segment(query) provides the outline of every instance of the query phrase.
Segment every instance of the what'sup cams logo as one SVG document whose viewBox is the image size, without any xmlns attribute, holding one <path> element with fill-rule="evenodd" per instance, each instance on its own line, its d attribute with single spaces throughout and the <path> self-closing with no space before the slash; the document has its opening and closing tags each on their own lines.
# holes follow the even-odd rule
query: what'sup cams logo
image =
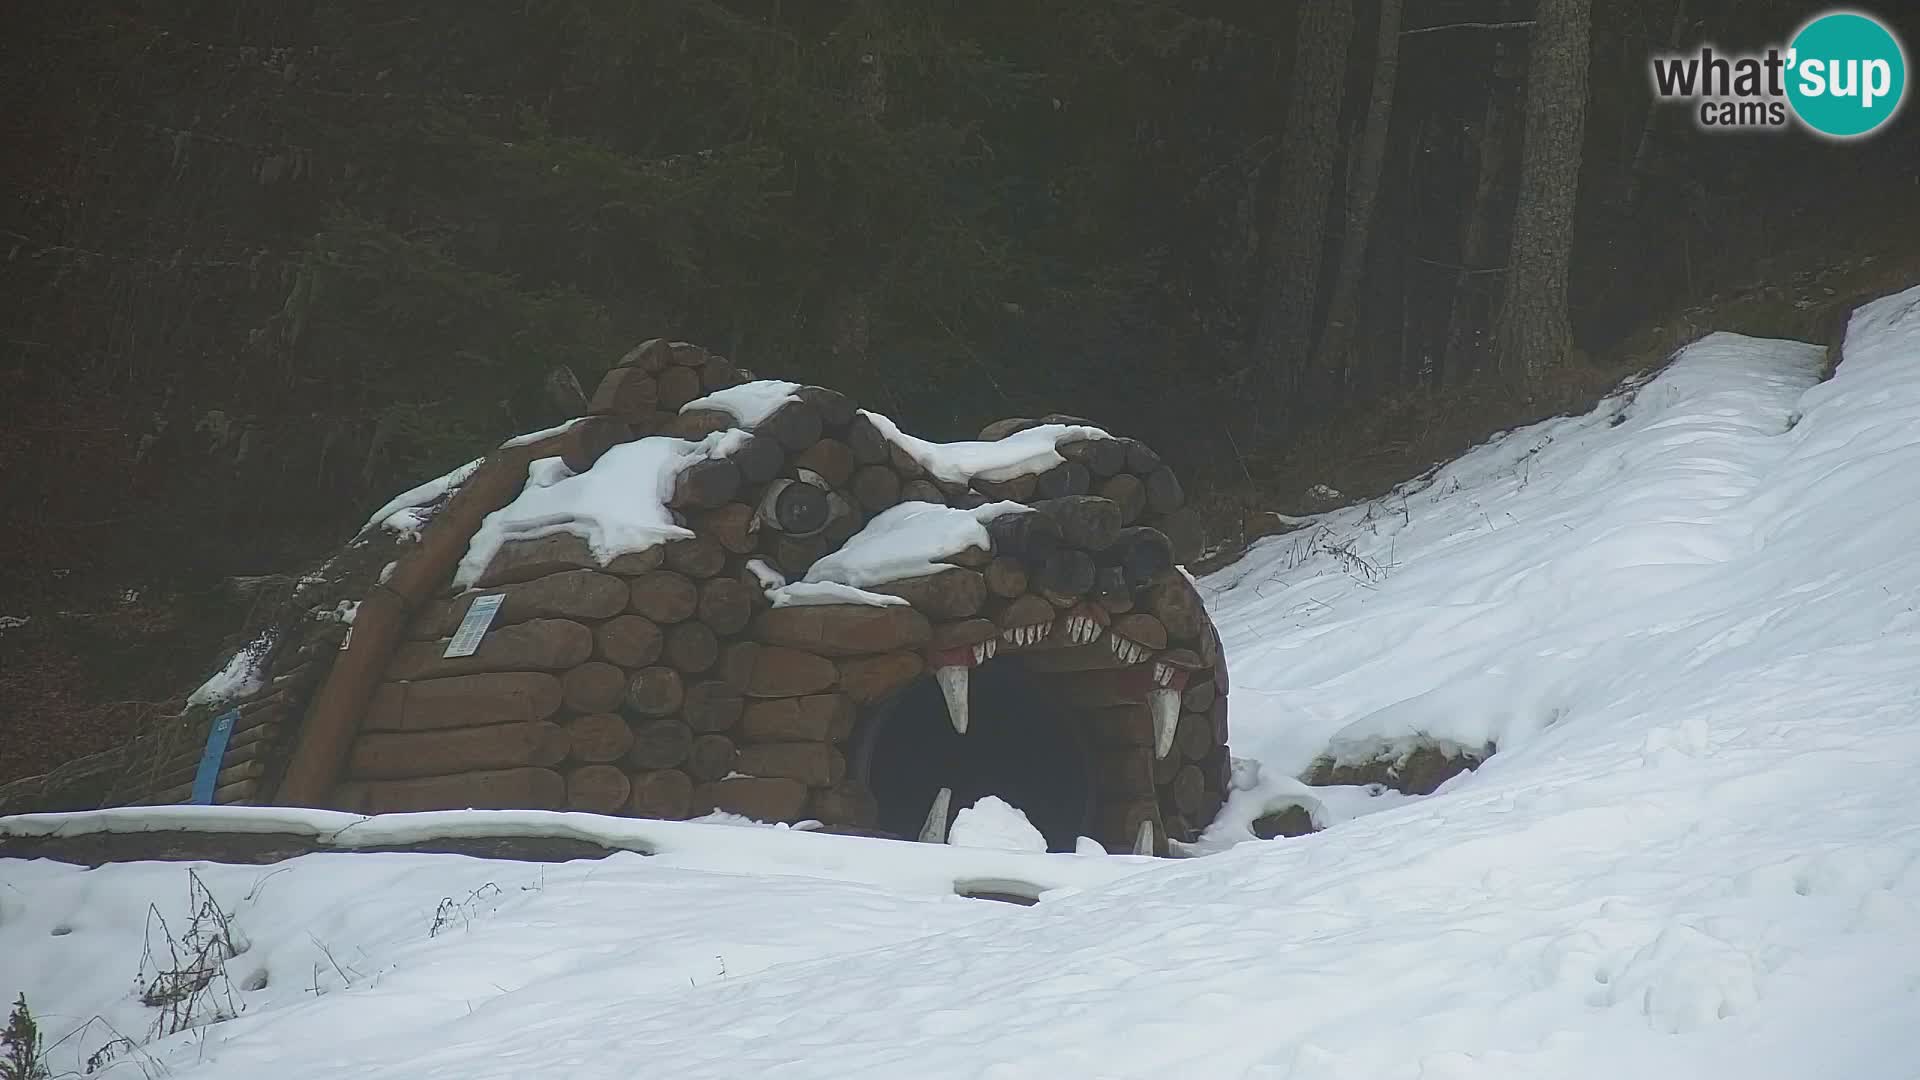
<svg viewBox="0 0 1920 1080">
<path fill-rule="evenodd" d="M 1658 99 L 1686 101 L 1693 107 L 1696 126 L 1709 132 L 1784 128 L 1794 120 L 1814 134 L 1837 140 L 1866 136 L 1886 126 L 1899 111 L 1906 92 L 1907 61 L 1902 44 L 1887 26 L 1872 16 L 1850 11 L 1833 11 L 1815 17 L 1800 28 L 1788 44 L 1749 54 L 1723 54 L 1704 46 L 1697 53 L 1654 56 L 1651 61 L 1652 86 Z"/>
</svg>

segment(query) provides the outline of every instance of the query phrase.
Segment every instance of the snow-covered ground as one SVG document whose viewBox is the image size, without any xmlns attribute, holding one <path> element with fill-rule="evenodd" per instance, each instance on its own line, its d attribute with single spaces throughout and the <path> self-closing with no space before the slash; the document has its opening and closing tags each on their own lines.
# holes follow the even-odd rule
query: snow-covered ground
<svg viewBox="0 0 1920 1080">
<path fill-rule="evenodd" d="M 1148 865 L 1022 908 L 954 897 L 917 876 L 848 880 L 830 867 L 872 851 L 833 837 L 768 831 L 754 842 L 809 846 L 778 866 L 629 856 L 547 867 L 444 856 L 320 854 L 269 867 L 0 863 L 0 998 L 25 990 L 51 1040 L 101 1017 L 137 1041 L 161 1011 L 137 1001 L 143 944 L 184 938 L 195 879 L 216 899 L 244 950 L 220 967 L 214 1006 L 244 1011 L 122 1055 L 109 1074 L 295 1080 L 346 1078 L 1266 1077 L 1276 1080 L 1920 1077 L 1920 606 L 1920 289 L 1857 313 L 1836 378 L 1817 385 L 1820 349 L 1720 335 L 1696 344 L 1656 378 L 1581 418 L 1550 421 L 1495 440 L 1400 495 L 1325 515 L 1204 582 L 1232 662 L 1235 752 L 1262 763 L 1213 839 L 1300 793 L 1286 778 L 1321 753 L 1363 757 L 1419 737 L 1499 750 L 1482 768 L 1417 801 L 1336 789 L 1319 809 L 1327 831 Z M 99 1022 L 53 1051 L 55 1068 L 74 1068 L 108 1036 Z"/>
</svg>

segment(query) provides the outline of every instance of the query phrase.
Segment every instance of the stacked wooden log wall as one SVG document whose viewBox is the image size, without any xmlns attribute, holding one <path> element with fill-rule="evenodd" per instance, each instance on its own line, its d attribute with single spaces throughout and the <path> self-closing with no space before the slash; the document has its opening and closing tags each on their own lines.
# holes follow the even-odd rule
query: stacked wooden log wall
<svg viewBox="0 0 1920 1080">
<path fill-rule="evenodd" d="M 807 386 L 759 422 L 729 455 L 682 471 L 671 503 L 677 520 L 696 534 L 601 564 L 569 533 L 504 544 L 474 588 L 454 595 L 445 584 L 481 517 L 513 498 L 532 456 L 557 452 L 547 445 L 520 449 L 472 504 L 442 513 L 420 545 L 437 553 L 395 572 L 386 584 L 419 598 L 400 605 L 389 638 L 342 702 L 361 701 L 343 744 L 319 754 L 307 777 L 329 776 L 324 803 L 367 813 L 457 807 L 563 808 L 672 818 L 725 809 L 764 820 L 820 819 L 831 826 L 870 827 L 874 799 L 847 771 L 847 744 L 864 709 L 962 651 L 1094 653 L 1109 660 L 1054 661 L 1104 735 L 1102 841 L 1129 850 L 1142 820 L 1175 837 L 1212 818 L 1225 784 L 1225 695 L 1215 685 L 1219 646 L 1190 586 L 1178 572 L 1183 497 L 1177 480 L 1149 449 L 1131 440 L 1085 438 L 1059 446 L 1064 462 L 1034 475 L 962 485 L 934 477 L 841 394 Z M 1036 511 L 994 520 L 991 548 L 955 553 L 941 573 L 878 587 L 912 606 L 827 605 L 769 610 L 754 560 L 796 579 L 885 509 L 905 500 L 972 508 L 992 499 L 1028 502 Z M 568 430 L 563 452 L 574 469 L 589 468 L 610 445 L 650 433 L 690 438 L 740 425 L 731 414 L 682 406 L 747 378 L 723 359 L 690 345 L 653 340 L 632 351 L 595 392 L 593 418 Z M 1139 729 L 1145 683 L 1115 675 L 1149 670 L 1148 657 L 1172 658 L 1189 679 L 1185 748 L 1156 758 L 1151 723 Z M 477 595 L 508 597 L 474 656 L 446 659 L 446 643 Z M 1126 657 L 1102 637 L 1110 623 L 1141 636 Z M 1078 422 L 1050 417 L 1002 422 L 982 434 L 989 440 L 1042 422 Z M 1097 628 L 1074 648 L 1064 627 Z"/>
</svg>

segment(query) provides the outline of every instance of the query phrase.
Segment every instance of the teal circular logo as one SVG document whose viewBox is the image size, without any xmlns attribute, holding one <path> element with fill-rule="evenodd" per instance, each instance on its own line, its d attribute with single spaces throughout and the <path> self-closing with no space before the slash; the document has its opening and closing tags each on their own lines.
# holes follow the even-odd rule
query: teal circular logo
<svg viewBox="0 0 1920 1080">
<path fill-rule="evenodd" d="M 1852 12 L 1834 12 L 1817 17 L 1805 25 L 1790 43 L 1787 96 L 1796 116 L 1813 131 L 1834 138 L 1851 138 L 1868 134 L 1888 122 L 1899 109 L 1906 87 L 1906 59 L 1900 42 L 1882 23 L 1868 16 Z"/>
</svg>

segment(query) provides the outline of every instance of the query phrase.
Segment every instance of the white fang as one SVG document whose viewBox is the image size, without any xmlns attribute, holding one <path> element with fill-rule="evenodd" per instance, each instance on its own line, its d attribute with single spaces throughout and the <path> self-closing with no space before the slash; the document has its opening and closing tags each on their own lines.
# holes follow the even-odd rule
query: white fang
<svg viewBox="0 0 1920 1080">
<path fill-rule="evenodd" d="M 948 827 L 947 818 L 952 793 L 950 788 L 941 787 L 936 795 L 919 836 L 920 842 L 946 844 Z"/>
<path fill-rule="evenodd" d="M 1139 823 L 1133 847 L 1133 855 L 1152 856 L 1154 852 L 1154 830 L 1152 820 L 1144 820 Z"/>
<path fill-rule="evenodd" d="M 968 729 L 968 693 L 970 668 L 964 665 L 954 665 L 937 668 L 934 673 L 943 695 L 953 727 L 957 733 L 964 735 Z"/>
<path fill-rule="evenodd" d="M 1182 692 L 1169 688 L 1157 688 L 1149 692 L 1148 697 L 1154 724 L 1156 758 L 1165 758 L 1172 748 L 1179 720 Z"/>
</svg>

